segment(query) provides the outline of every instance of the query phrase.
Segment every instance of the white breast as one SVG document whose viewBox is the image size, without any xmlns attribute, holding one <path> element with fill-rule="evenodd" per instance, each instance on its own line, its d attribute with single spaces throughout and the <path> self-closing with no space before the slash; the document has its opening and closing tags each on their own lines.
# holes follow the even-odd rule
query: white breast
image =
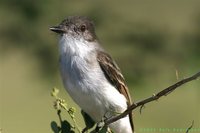
<svg viewBox="0 0 200 133">
<path fill-rule="evenodd" d="M 60 48 L 60 52 L 61 60 L 60 58 L 61 73 L 64 85 L 66 89 L 74 101 L 87 113 L 96 121 L 100 121 L 107 112 L 111 113 L 112 112 L 121 112 L 125 110 L 127 106 L 125 97 L 118 92 L 118 90 L 113 87 L 107 80 L 96 59 L 96 54 L 94 50 L 93 44 L 88 45 L 82 40 L 76 40 L 71 37 L 66 36 L 68 35 L 63 35 L 60 40 L 59 46 Z"/>
</svg>

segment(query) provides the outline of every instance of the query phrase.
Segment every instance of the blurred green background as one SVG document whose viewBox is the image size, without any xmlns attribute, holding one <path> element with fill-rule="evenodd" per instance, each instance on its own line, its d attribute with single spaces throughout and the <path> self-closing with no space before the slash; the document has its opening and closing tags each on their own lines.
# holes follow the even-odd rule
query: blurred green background
<svg viewBox="0 0 200 133">
<path fill-rule="evenodd" d="M 135 101 L 145 98 L 162 89 L 176 82 L 177 78 L 175 71 L 177 70 L 179 74 L 179 79 L 189 76 L 200 70 L 200 0 L 168 0 L 164 1 L 158 0 L 148 0 L 136 1 L 126 0 L 122 1 L 92 0 L 77 1 L 71 0 L 44 0 L 40 1 L 32 0 L 1 0 L 0 3 L 0 102 L 0 127 L 3 133 L 47 133 L 52 132 L 50 125 L 51 121 L 58 121 L 58 119 L 52 103 L 53 99 L 50 95 L 51 89 L 55 86 L 61 89 L 61 97 L 67 100 L 69 106 L 74 106 L 78 108 L 70 98 L 63 88 L 59 73 L 58 58 L 57 36 L 53 33 L 49 31 L 49 27 L 57 24 L 66 17 L 70 15 L 82 15 L 87 16 L 94 20 L 97 34 L 100 39 L 103 46 L 113 57 L 119 65 L 125 77 L 133 98 Z M 135 110 L 134 120 L 136 132 L 140 133 L 147 132 L 162 132 L 158 129 L 163 129 L 163 132 L 173 132 L 166 129 L 186 129 L 194 119 L 194 128 L 199 129 L 194 132 L 200 132 L 200 80 L 185 85 L 166 97 L 162 97 L 159 101 L 147 104 L 140 115 L 139 110 Z M 84 127 L 82 120 L 79 120 L 80 114 L 78 110 L 77 116 L 80 126 Z M 157 131 L 149 131 L 154 128 Z M 67 114 L 63 115 L 68 119 Z"/>
</svg>

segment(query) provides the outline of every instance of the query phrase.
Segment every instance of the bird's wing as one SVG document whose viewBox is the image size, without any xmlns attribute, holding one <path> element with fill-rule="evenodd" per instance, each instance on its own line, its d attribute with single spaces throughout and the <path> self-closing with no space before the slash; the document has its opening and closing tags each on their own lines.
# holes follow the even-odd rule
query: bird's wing
<svg viewBox="0 0 200 133">
<path fill-rule="evenodd" d="M 132 101 L 131 100 L 130 94 L 129 93 L 128 88 L 125 83 L 125 80 L 118 66 L 117 65 L 112 59 L 110 55 L 102 51 L 98 51 L 97 55 L 97 59 L 101 68 L 103 71 L 107 79 L 120 93 L 124 95 L 127 100 L 127 105 L 130 106 Z M 132 113 L 129 114 L 130 122 L 133 130 L 133 128 Z"/>
</svg>

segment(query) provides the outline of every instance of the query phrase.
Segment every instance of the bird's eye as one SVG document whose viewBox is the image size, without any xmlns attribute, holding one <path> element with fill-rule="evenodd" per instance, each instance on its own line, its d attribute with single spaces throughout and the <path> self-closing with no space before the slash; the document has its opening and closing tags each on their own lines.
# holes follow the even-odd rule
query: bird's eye
<svg viewBox="0 0 200 133">
<path fill-rule="evenodd" d="M 86 29 L 86 26 L 85 25 L 81 25 L 80 28 L 80 29 L 83 33 Z"/>
</svg>

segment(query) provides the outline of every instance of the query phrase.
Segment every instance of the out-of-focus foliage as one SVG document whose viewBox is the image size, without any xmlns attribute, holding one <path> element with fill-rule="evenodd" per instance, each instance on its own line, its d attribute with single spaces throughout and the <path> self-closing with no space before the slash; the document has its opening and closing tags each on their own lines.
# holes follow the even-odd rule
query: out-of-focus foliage
<svg viewBox="0 0 200 133">
<path fill-rule="evenodd" d="M 49 27 L 57 24 L 66 17 L 70 15 L 82 15 L 87 16 L 93 20 L 96 26 L 96 32 L 104 48 L 109 52 L 119 65 L 135 100 L 148 96 L 156 91 L 165 87 L 177 81 L 175 71 L 177 70 L 179 74 L 179 79 L 192 74 L 199 70 L 200 66 L 200 51 L 200 1 L 196 0 L 172 0 L 162 1 L 158 0 L 150 1 L 112 1 L 103 0 L 99 1 L 89 0 L 80 1 L 68 0 L 44 0 L 40 1 L 32 0 L 1 0 L 0 3 L 0 102 L 0 129 L 4 132 L 13 132 L 17 133 L 34 132 L 51 132 L 49 122 L 56 118 L 54 110 L 50 109 L 51 103 L 49 96 L 50 89 L 53 85 L 63 88 L 59 74 L 58 56 L 58 43 L 57 36 L 53 33 L 49 31 Z M 192 120 L 194 120 L 195 125 L 200 125 L 200 120 L 195 118 L 200 118 L 199 95 L 199 81 L 192 83 L 187 89 L 183 89 L 159 102 L 148 106 L 142 115 L 135 113 L 136 132 L 142 132 L 142 128 L 153 127 L 159 128 L 162 127 L 176 128 L 181 127 L 187 127 Z M 74 104 L 67 94 L 63 89 L 61 94 L 71 103 Z M 42 115 L 45 119 L 40 119 Z"/>
<path fill-rule="evenodd" d="M 158 1 L 154 3 L 146 2 L 119 2 L 119 4 L 111 2 L 91 2 L 93 1 L 76 2 L 69 0 L 63 1 L 45 0 L 40 2 L 31 0 L 11 0 L 13 1 L 1 0 L 1 23 L 0 28 L 1 50 L 1 54 L 12 49 L 24 49 L 24 51 L 28 51 L 33 57 L 36 57 L 41 65 L 41 73 L 51 77 L 57 72 L 57 66 L 56 62 L 58 57 L 57 54 L 56 37 L 47 29 L 52 25 L 58 24 L 61 20 L 70 15 L 84 15 L 89 17 L 94 20 L 97 28 L 97 33 L 103 45 L 114 57 L 123 69 L 127 79 L 130 82 L 134 81 L 139 84 L 144 82 L 144 77 L 149 73 L 160 73 L 159 69 L 172 65 L 174 65 L 172 69 L 177 68 L 180 66 L 192 65 L 198 59 L 200 55 L 198 50 L 200 46 L 199 44 L 200 24 L 200 12 L 197 5 L 198 1 L 184 2 L 164 2 L 163 4 Z M 154 66 L 157 61 L 159 61 L 161 65 Z M 191 62 L 186 64 L 185 62 Z"/>
</svg>

